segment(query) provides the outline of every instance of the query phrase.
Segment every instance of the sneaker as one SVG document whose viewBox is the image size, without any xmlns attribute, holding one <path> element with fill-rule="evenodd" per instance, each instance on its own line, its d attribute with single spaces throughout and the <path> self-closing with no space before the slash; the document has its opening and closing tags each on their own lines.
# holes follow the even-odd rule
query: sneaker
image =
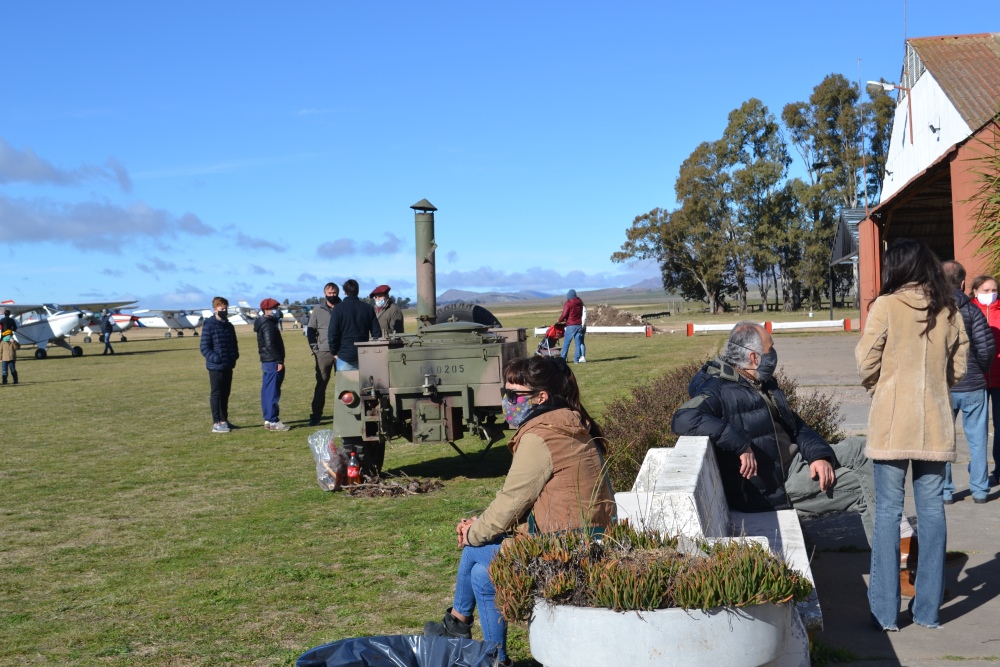
<svg viewBox="0 0 1000 667">
<path fill-rule="evenodd" d="M 266 420 L 264 422 L 264 429 L 266 430 L 270 430 L 271 424 L 271 422 Z"/>
<path fill-rule="evenodd" d="M 280 420 L 275 422 L 270 422 L 266 429 L 272 431 L 286 431 L 290 430 L 290 427 L 284 424 Z"/>
<path fill-rule="evenodd" d="M 471 633 L 472 623 L 465 623 L 454 617 L 451 612 L 453 608 L 449 607 L 445 614 L 441 623 L 431 622 L 433 621 L 426 622 L 424 626 L 424 636 L 441 636 L 446 637 L 471 639 Z"/>
<path fill-rule="evenodd" d="M 586 363 L 586 358 L 583 356 L 581 356 L 578 363 Z"/>
<path fill-rule="evenodd" d="M 224 422 L 220 422 L 213 425 L 212 432 L 215 433 L 228 433 L 229 429 Z"/>
<path fill-rule="evenodd" d="M 227 427 L 228 430 L 235 430 L 237 427 L 230 422 L 226 421 L 222 423 Z"/>
</svg>

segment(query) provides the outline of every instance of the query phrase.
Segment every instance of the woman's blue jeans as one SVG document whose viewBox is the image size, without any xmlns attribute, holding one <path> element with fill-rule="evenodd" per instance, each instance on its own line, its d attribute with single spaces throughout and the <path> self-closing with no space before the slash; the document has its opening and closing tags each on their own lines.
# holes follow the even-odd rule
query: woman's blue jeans
<svg viewBox="0 0 1000 667">
<path fill-rule="evenodd" d="M 917 515 L 920 547 L 915 586 L 916 594 L 911 607 L 914 622 L 929 627 L 939 627 L 938 614 L 944 592 L 944 568 L 947 532 L 943 500 L 945 462 L 898 460 L 874 460 L 874 471 L 876 505 L 875 528 L 872 549 L 868 597 L 872 614 L 883 628 L 896 628 L 901 599 L 899 572 L 900 555 L 899 544 L 899 527 L 903 512 L 905 481 L 908 467 L 912 464 L 914 497 Z"/>
<path fill-rule="evenodd" d="M 499 659 L 504 662 L 507 658 L 506 649 L 507 625 L 494 603 L 496 590 L 489 576 L 488 569 L 503 540 L 503 536 L 482 546 L 464 546 L 459 564 L 453 606 L 455 611 L 471 619 L 474 611 L 478 605 L 484 640 L 500 645 Z"/>
<path fill-rule="evenodd" d="M 565 329 L 561 355 L 564 359 L 568 359 L 569 350 L 571 343 L 575 342 L 574 361 L 578 362 L 582 353 L 581 349 L 582 341 L 582 325 L 567 325 Z"/>
</svg>

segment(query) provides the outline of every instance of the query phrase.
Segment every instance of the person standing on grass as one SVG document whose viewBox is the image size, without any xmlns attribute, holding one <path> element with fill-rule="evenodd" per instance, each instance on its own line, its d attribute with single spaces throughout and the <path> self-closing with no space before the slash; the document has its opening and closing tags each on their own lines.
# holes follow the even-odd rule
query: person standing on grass
<svg viewBox="0 0 1000 667">
<path fill-rule="evenodd" d="M 901 238 L 884 251 L 882 288 L 872 304 L 855 354 L 861 382 L 872 397 L 865 454 L 873 461 L 876 504 L 868 595 L 873 625 L 880 631 L 897 632 L 901 600 L 900 553 L 897 531 L 903 514 L 906 476 L 910 467 L 920 542 L 914 597 L 909 608 L 913 623 L 930 628 L 939 627 L 939 611 L 943 598 L 947 530 L 944 502 L 945 464 L 955 460 L 955 428 L 949 389 L 966 374 L 969 343 L 965 328 L 937 257 L 923 242 Z"/>
<path fill-rule="evenodd" d="M 403 334 L 403 314 L 393 298 L 388 295 L 391 288 L 384 284 L 375 288 L 369 295 L 373 300 L 376 314 L 382 334 L 387 338 L 393 333 Z"/>
<path fill-rule="evenodd" d="M 329 381 L 334 372 L 335 359 L 329 348 L 329 325 L 333 310 L 341 301 L 337 284 L 329 281 L 324 288 L 325 301 L 311 309 L 306 327 L 306 337 L 314 356 L 316 384 L 314 390 L 309 426 L 316 426 L 320 424 L 325 406 L 325 397 Z"/>
<path fill-rule="evenodd" d="M 579 337 L 580 363 L 586 363 L 586 352 L 585 337 L 587 330 L 587 320 L 588 312 L 586 307 L 582 305 L 581 314 L 581 329 Z"/>
<path fill-rule="evenodd" d="M 5 309 L 3 318 L 0 318 L 0 331 L 5 331 L 9 330 L 15 333 L 18 327 L 16 320 L 11 316 L 11 312 L 9 309 Z"/>
<path fill-rule="evenodd" d="M 996 279 L 987 275 L 980 275 L 973 281 L 970 293 L 974 303 L 985 316 L 996 345 L 996 353 L 987 370 L 986 377 L 986 385 L 992 408 L 994 435 L 992 449 L 994 468 L 990 481 L 992 485 L 998 484 L 1000 479 L 1000 300 L 998 300 L 998 284 Z"/>
<path fill-rule="evenodd" d="M 570 344 L 575 341 L 576 345 L 574 362 L 578 363 L 587 361 L 582 356 L 582 312 L 584 305 L 574 289 L 570 289 L 567 293 L 563 310 L 557 323 L 566 324 L 561 356 L 564 360 L 568 358 Z"/>
<path fill-rule="evenodd" d="M 108 309 L 104 308 L 102 311 L 101 330 L 104 338 L 105 348 L 102 355 L 110 354 L 114 355 L 115 353 L 111 345 L 111 337 L 115 324 L 113 319 Z"/>
<path fill-rule="evenodd" d="M 373 306 L 358 299 L 359 285 L 355 279 L 348 279 L 343 286 L 345 297 L 331 314 L 328 335 L 330 351 L 336 358 L 336 371 L 358 370 L 358 355 L 356 343 L 377 339 L 383 335 Z"/>
<path fill-rule="evenodd" d="M 233 428 L 228 419 L 228 406 L 232 383 L 233 370 L 239 357 L 238 343 L 234 327 L 228 320 L 228 300 L 218 295 L 212 302 L 214 315 L 204 321 L 200 339 L 200 351 L 205 358 L 210 380 L 210 404 L 213 420 L 212 433 L 228 433 Z"/>
<path fill-rule="evenodd" d="M 951 399 L 954 417 L 961 413 L 970 455 L 969 472 L 969 486 L 974 502 L 978 504 L 986 503 L 989 492 L 987 443 L 988 437 L 988 400 L 986 374 L 996 355 L 996 344 L 985 315 L 964 293 L 966 272 L 961 264 L 953 260 L 942 262 L 944 275 L 953 291 L 953 296 L 962 318 L 969 341 L 969 350 L 965 377 L 951 388 Z M 945 473 L 944 504 L 953 504 L 955 487 L 952 477 L 951 463 L 947 463 Z"/>
<path fill-rule="evenodd" d="M 16 385 L 19 383 L 16 367 L 16 350 L 20 348 L 20 344 L 13 339 L 13 330 L 9 329 L 5 329 L 0 332 L 0 364 L 2 364 L 2 385 L 8 384 L 8 373 L 12 376 L 13 384 Z"/>
<path fill-rule="evenodd" d="M 266 298 L 260 304 L 260 313 L 254 322 L 253 328 L 257 335 L 258 349 L 262 370 L 261 401 L 265 430 L 274 431 L 286 431 L 290 428 L 281 422 L 279 416 L 279 404 L 281 393 L 281 388 L 285 374 L 285 351 L 282 337 L 278 324 L 282 316 L 279 302 L 272 298 Z"/>
</svg>

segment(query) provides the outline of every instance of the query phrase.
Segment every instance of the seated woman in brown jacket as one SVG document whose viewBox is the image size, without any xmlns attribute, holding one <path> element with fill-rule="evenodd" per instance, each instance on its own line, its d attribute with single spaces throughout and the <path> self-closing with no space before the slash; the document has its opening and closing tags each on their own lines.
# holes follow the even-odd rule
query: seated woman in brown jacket
<svg viewBox="0 0 1000 667">
<path fill-rule="evenodd" d="M 504 371 L 503 405 L 506 421 L 517 430 L 508 445 L 514 458 L 502 489 L 481 516 L 461 520 L 456 527 L 459 545 L 463 550 L 458 571 L 454 601 L 441 623 L 427 622 L 424 634 L 470 638 L 474 610 L 478 605 L 484 639 L 499 644 L 501 664 L 510 664 L 506 654 L 507 625 L 494 604 L 495 589 L 489 578 L 488 569 L 504 538 L 516 531 L 554 532 L 593 527 L 608 527 L 614 515 L 613 493 L 604 468 L 604 449 L 601 430 L 580 403 L 579 391 L 574 375 L 561 357 L 534 356 L 513 361 Z"/>
</svg>

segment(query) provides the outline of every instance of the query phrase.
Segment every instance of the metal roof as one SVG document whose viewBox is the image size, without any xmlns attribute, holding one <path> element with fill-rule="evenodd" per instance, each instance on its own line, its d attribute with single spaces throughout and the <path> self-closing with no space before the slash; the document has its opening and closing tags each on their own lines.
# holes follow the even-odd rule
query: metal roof
<svg viewBox="0 0 1000 667">
<path fill-rule="evenodd" d="M 841 210 L 838 223 L 838 229 L 834 241 L 831 254 L 831 266 L 852 261 L 857 258 L 859 250 L 858 241 L 858 224 L 865 219 L 866 208 L 846 208 Z"/>
<path fill-rule="evenodd" d="M 962 117 L 974 132 L 982 127 L 1000 111 L 1000 33 L 983 33 L 979 34 L 913 38 L 907 40 L 916 52 L 924 66 L 931 73 Z"/>
</svg>

